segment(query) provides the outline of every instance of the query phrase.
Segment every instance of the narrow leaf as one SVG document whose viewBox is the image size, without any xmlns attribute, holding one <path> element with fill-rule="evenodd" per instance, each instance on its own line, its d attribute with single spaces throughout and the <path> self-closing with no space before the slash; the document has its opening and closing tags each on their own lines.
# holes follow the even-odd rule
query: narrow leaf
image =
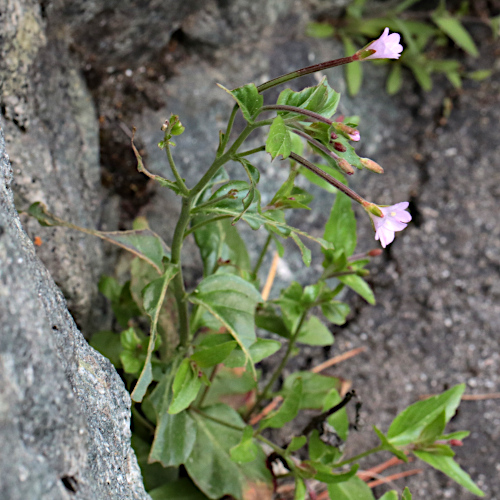
<svg viewBox="0 0 500 500">
<path fill-rule="evenodd" d="M 330 499 L 341 500 L 376 500 L 367 484 L 356 476 L 354 476 L 347 481 L 336 484 L 328 484 L 328 490 Z"/>
<path fill-rule="evenodd" d="M 362 82 L 363 75 L 362 70 L 361 61 L 355 61 L 345 66 L 345 76 L 346 78 L 348 91 L 351 96 L 355 96 L 359 92 Z M 352 41 L 349 37 L 345 36 L 342 39 L 344 46 L 344 52 L 346 56 L 350 56 L 355 53 L 357 49 Z"/>
<path fill-rule="evenodd" d="M 261 421 L 260 429 L 270 428 L 281 428 L 286 423 L 294 419 L 297 415 L 300 408 L 300 404 L 302 395 L 302 378 L 296 378 L 290 392 L 285 398 L 280 408 L 268 417 Z"/>
<path fill-rule="evenodd" d="M 360 276 L 354 275 L 347 275 L 338 277 L 337 279 L 344 284 L 353 290 L 366 300 L 369 303 L 373 305 L 375 304 L 375 298 L 373 292 L 367 283 Z"/>
<path fill-rule="evenodd" d="M 446 12 L 441 15 L 433 15 L 432 18 L 435 24 L 455 42 L 460 47 L 469 54 L 474 57 L 478 57 L 479 53 L 478 49 L 470 35 L 457 18 L 452 17 L 449 13 Z"/>
<path fill-rule="evenodd" d="M 151 320 L 150 336 L 146 358 L 144 367 L 131 395 L 132 401 L 141 402 L 147 389 L 153 378 L 151 360 L 156 341 L 157 329 L 160 311 L 164 301 L 167 288 L 172 278 L 177 274 L 178 270 L 177 266 L 168 265 L 163 275 L 149 284 L 143 291 L 144 307 Z"/>
</svg>

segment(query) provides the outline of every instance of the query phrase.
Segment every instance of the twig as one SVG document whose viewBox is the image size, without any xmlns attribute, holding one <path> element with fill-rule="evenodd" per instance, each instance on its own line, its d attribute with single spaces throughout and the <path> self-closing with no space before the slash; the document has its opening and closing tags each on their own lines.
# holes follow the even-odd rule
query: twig
<svg viewBox="0 0 500 500">
<path fill-rule="evenodd" d="M 388 476 L 384 477 L 384 478 L 369 482 L 367 485 L 371 488 L 390 482 L 394 481 L 401 478 L 422 473 L 424 469 L 412 469 L 414 470 L 405 471 Z"/>
<path fill-rule="evenodd" d="M 249 422 L 250 425 L 254 425 L 258 423 L 261 419 L 265 417 L 271 412 L 282 402 L 283 398 L 282 396 L 276 396 L 267 406 L 262 409 L 260 413 L 251 418 Z"/>
<path fill-rule="evenodd" d="M 404 461 L 397 458 L 398 457 L 393 457 L 388 460 L 384 462 L 365 471 L 361 471 L 357 474 L 360 479 L 366 481 L 374 477 L 374 475 L 377 475 L 389 468 L 404 463 Z M 413 460 L 412 458 L 407 459 L 409 462 Z"/>
<path fill-rule="evenodd" d="M 329 367 L 348 359 L 357 355 L 362 352 L 366 351 L 366 347 L 362 346 L 351 350 L 339 355 L 332 358 L 314 367 L 311 371 L 314 373 L 318 373 L 324 370 Z"/>
<path fill-rule="evenodd" d="M 273 256 L 273 260 L 264 286 L 262 292 L 262 297 L 265 302 L 268 299 L 276 274 L 278 264 L 280 257 L 276 251 Z"/>
</svg>

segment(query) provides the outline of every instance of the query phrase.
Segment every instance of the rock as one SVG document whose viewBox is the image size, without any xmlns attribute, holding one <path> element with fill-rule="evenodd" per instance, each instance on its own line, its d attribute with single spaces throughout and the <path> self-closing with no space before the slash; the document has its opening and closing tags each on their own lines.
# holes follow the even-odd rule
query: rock
<svg viewBox="0 0 500 500">
<path fill-rule="evenodd" d="M 101 197 L 98 138 L 98 127 L 95 109 L 78 67 L 70 56 L 64 38 L 47 29 L 39 2 L 20 1 L 12 3 L 2 3 L 1 17 L 11 21 L 2 23 L 4 44 L 0 47 L 0 80 L 5 80 L 0 92 L 0 99 L 4 112 L 4 131 L 15 175 L 13 185 L 18 210 L 24 210 L 35 201 L 43 201 L 55 214 L 80 226 L 95 227 L 101 217 L 100 201 Z M 98 322 L 97 283 L 102 270 L 102 243 L 91 236 L 58 228 L 42 228 L 35 220 L 23 217 L 24 225 L 31 238 L 42 238 L 37 252 L 66 296 L 71 311 L 80 327 L 87 332 L 94 330 Z"/>
<path fill-rule="evenodd" d="M 4 135 L 0 131 L 0 318 L 0 439 L 2 443 L 0 454 L 0 492 L 3 500 L 110 499 L 147 499 L 134 453 L 130 446 L 130 398 L 115 370 L 110 363 L 88 345 L 69 314 L 64 299 L 46 269 L 37 257 L 32 243 L 22 227 L 14 205 L 11 189 L 12 172 L 5 149 Z"/>
</svg>

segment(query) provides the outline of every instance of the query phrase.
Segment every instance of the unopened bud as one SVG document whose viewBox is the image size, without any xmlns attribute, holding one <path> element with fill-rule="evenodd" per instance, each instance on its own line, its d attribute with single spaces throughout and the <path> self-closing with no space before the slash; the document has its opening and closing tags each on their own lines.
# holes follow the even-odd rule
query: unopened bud
<svg viewBox="0 0 500 500">
<path fill-rule="evenodd" d="M 373 249 L 366 253 L 370 257 L 376 257 L 382 254 L 383 250 L 378 248 L 377 249 Z"/>
<path fill-rule="evenodd" d="M 170 124 L 169 120 L 165 120 L 161 128 L 162 131 L 168 130 L 166 129 L 168 128 Z"/>
<path fill-rule="evenodd" d="M 339 142 L 335 142 L 334 141 L 333 146 L 337 151 L 344 152 L 347 150 L 346 146 Z"/>
<path fill-rule="evenodd" d="M 461 440 L 455 439 L 450 439 L 449 442 L 450 446 L 463 446 L 463 442 Z"/>
<path fill-rule="evenodd" d="M 345 159 L 341 158 L 342 159 L 339 159 L 337 163 L 339 167 L 344 172 L 349 175 L 351 175 L 354 173 L 354 169 Z"/>
<path fill-rule="evenodd" d="M 350 140 L 355 141 L 357 141 L 356 142 L 360 140 L 360 134 L 358 130 L 342 123 L 337 123 L 336 126 L 338 130 L 339 130 L 348 136 Z"/>
<path fill-rule="evenodd" d="M 331 139 L 333 139 L 334 140 L 338 138 L 338 136 L 335 132 L 331 132 Z"/>
<path fill-rule="evenodd" d="M 367 169 L 374 172 L 379 174 L 383 174 L 384 172 L 383 168 L 377 163 L 372 160 L 368 158 L 360 158 L 360 160 L 363 166 Z"/>
<path fill-rule="evenodd" d="M 385 217 L 379 206 L 373 203 L 366 201 L 365 200 L 362 204 L 365 210 L 374 215 L 381 218 Z"/>
</svg>

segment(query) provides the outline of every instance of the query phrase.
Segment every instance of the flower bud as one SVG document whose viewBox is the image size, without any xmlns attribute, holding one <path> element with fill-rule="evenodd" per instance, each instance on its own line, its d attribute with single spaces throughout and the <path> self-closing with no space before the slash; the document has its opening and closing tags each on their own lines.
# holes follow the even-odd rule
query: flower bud
<svg viewBox="0 0 500 500">
<path fill-rule="evenodd" d="M 384 172 L 383 168 L 378 164 L 372 160 L 368 158 L 360 158 L 360 160 L 363 166 L 367 169 L 379 174 L 383 174 Z"/>
<path fill-rule="evenodd" d="M 375 249 L 373 249 L 366 253 L 370 257 L 376 257 L 382 254 L 383 250 L 379 248 Z"/>
<path fill-rule="evenodd" d="M 338 138 L 338 136 L 335 132 L 331 132 L 331 139 L 334 140 Z"/>
<path fill-rule="evenodd" d="M 371 203 L 366 201 L 362 203 L 362 205 L 366 211 L 378 217 L 383 218 L 384 214 L 379 206 L 373 203 Z"/>
<path fill-rule="evenodd" d="M 333 145 L 334 149 L 338 150 L 336 151 L 345 152 L 347 150 L 346 146 L 339 142 L 334 142 Z"/>
<path fill-rule="evenodd" d="M 340 158 L 337 163 L 340 169 L 344 172 L 349 175 L 351 175 L 354 173 L 354 169 L 345 159 L 341 158 Z"/>
<path fill-rule="evenodd" d="M 348 136 L 350 140 L 355 141 L 357 141 L 356 142 L 360 140 L 360 134 L 358 130 L 342 123 L 336 123 L 336 128 Z"/>
</svg>

